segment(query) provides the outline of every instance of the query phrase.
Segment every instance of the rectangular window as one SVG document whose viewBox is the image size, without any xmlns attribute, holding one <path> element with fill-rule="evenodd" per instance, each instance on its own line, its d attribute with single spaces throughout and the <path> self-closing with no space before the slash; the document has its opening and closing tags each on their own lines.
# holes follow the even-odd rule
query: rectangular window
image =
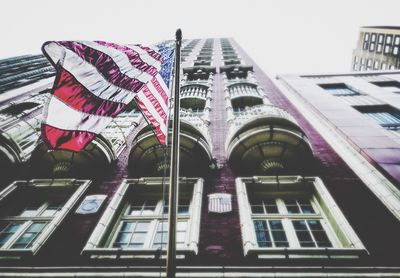
<svg viewBox="0 0 400 278">
<path fill-rule="evenodd" d="M 273 198 L 260 198 L 262 194 L 260 192 L 249 194 L 249 202 L 253 216 L 253 222 L 259 248 L 260 247 L 268 247 L 272 248 L 277 247 L 290 247 L 286 234 L 286 232 L 282 223 L 288 219 L 292 218 L 297 219 L 300 217 L 305 219 L 297 222 L 304 223 L 305 227 L 315 228 L 317 224 L 313 222 L 308 223 L 307 218 L 314 219 L 319 217 L 319 212 L 316 208 L 315 210 L 316 204 L 312 205 L 311 199 L 302 197 L 290 198 L 285 196 Z M 322 247 L 317 244 L 302 245 L 304 231 L 298 231 L 295 225 L 301 225 L 294 220 L 286 223 L 286 228 L 289 232 L 294 227 L 298 236 L 301 234 L 302 238 L 298 237 L 298 241 L 292 241 L 290 245 L 295 246 L 300 244 L 301 247 Z M 316 233 L 324 233 L 326 237 L 325 247 L 330 243 L 322 226 Z M 316 241 L 311 232 L 315 230 L 309 229 L 310 239 Z M 265 220 L 260 220 L 261 216 Z"/>
<path fill-rule="evenodd" d="M 381 88 L 385 90 L 386 91 L 398 94 L 400 93 L 400 82 L 394 81 L 382 81 L 378 82 L 371 82 L 372 84 Z M 386 64 L 385 65 L 386 67 Z"/>
<path fill-rule="evenodd" d="M 381 43 L 379 44 L 383 43 L 384 35 L 383 34 L 379 34 L 378 37 L 378 43 Z"/>
<path fill-rule="evenodd" d="M 374 70 L 378 70 L 379 68 L 379 61 L 377 60 L 374 61 L 374 67 L 373 65 Z"/>
<path fill-rule="evenodd" d="M 237 178 L 236 184 L 242 233 L 243 245 L 245 255 L 254 254 L 261 258 L 307 258 L 317 255 L 322 258 L 332 258 L 329 254 L 333 251 L 340 259 L 341 253 L 346 258 L 352 257 L 357 258 L 366 251 L 364 247 L 349 225 L 319 178 L 309 177 L 303 178 L 295 176 L 276 177 L 265 176 L 254 178 Z M 355 253 L 349 256 L 348 249 L 354 249 Z"/>
<path fill-rule="evenodd" d="M 259 247 L 289 247 L 289 244 L 281 220 L 270 220 L 266 221 L 262 220 L 254 220 L 254 226 L 255 230 Z"/>
<path fill-rule="evenodd" d="M 391 35 L 386 35 L 385 45 L 386 44 L 392 44 L 392 42 L 393 36 Z"/>
<path fill-rule="evenodd" d="M 86 181 L 58 180 L 39 180 L 41 181 L 21 182 L 16 182 L 10 185 L 11 192 L 4 197 L 0 196 L 0 206 L 3 206 L 0 210 L 0 255 L 20 257 L 25 254 L 34 254 L 42 245 L 60 223 L 81 195 L 87 188 L 90 182 Z"/>
<path fill-rule="evenodd" d="M 336 83 L 338 84 L 319 84 L 320 88 L 321 87 L 327 92 L 333 95 L 338 96 L 351 96 L 360 95 L 360 93 L 349 87 L 345 84 L 341 83 Z"/>
<path fill-rule="evenodd" d="M 386 105 L 380 105 L 376 106 L 365 106 L 353 107 L 370 118 L 383 127 L 388 130 L 395 131 L 399 135 L 400 127 L 400 111 L 390 106 Z"/>
<path fill-rule="evenodd" d="M 293 220 L 292 222 L 296 232 L 297 237 L 300 243 L 300 247 L 319 247 L 323 248 L 328 247 L 333 247 L 326 233 L 319 220 Z"/>
<path fill-rule="evenodd" d="M 394 43 L 395 46 L 400 46 L 400 36 L 395 36 Z"/>
<path fill-rule="evenodd" d="M 383 44 L 382 46 L 382 44 L 378 44 L 377 47 L 376 53 L 377 52 L 378 53 L 382 53 Z"/>
<path fill-rule="evenodd" d="M 395 46 L 394 48 L 393 46 L 393 55 L 398 55 L 399 53 L 399 46 Z"/>
<path fill-rule="evenodd" d="M 168 229 L 167 221 L 169 206 L 162 199 L 163 188 L 162 183 L 162 178 L 150 178 L 137 180 L 127 180 L 121 185 L 93 233 L 83 251 L 92 258 L 104 257 L 113 258 L 117 256 L 130 257 L 156 256 L 159 250 L 166 253 Z M 202 189 L 203 183 L 202 179 L 182 179 L 180 186 L 177 221 L 177 230 L 176 241 L 179 254 L 191 253 L 196 254 L 198 249 Z"/>
<path fill-rule="evenodd" d="M 371 35 L 371 42 L 376 42 L 376 35 L 377 34 L 373 33 Z"/>
<path fill-rule="evenodd" d="M 389 54 L 391 51 L 391 46 L 389 45 L 385 45 L 384 52 L 384 54 Z"/>
<path fill-rule="evenodd" d="M 20 211 L 4 218 L 7 221 L 2 221 L 2 225 L 4 229 L 0 231 L 0 248 L 7 249 L 7 248 L 14 249 L 26 249 L 31 247 L 38 236 L 39 236 L 49 223 L 53 217 L 57 215 L 58 211 L 62 208 L 63 204 L 60 202 L 54 202 L 42 201 L 42 202 L 26 205 L 21 208 L 16 208 Z"/>
<path fill-rule="evenodd" d="M 365 33 L 364 36 L 364 42 L 368 42 L 369 40 L 370 34 L 369 33 Z"/>
<path fill-rule="evenodd" d="M 370 43 L 369 51 L 373 52 L 374 50 L 375 52 L 375 43 Z"/>
</svg>

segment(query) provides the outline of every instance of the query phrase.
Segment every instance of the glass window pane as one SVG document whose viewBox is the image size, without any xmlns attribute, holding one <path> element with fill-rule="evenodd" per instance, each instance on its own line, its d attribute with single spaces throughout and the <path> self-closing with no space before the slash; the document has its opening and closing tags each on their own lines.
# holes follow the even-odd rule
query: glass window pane
<svg viewBox="0 0 400 278">
<path fill-rule="evenodd" d="M 254 223 L 256 234 L 256 236 L 259 247 L 272 247 L 272 244 L 268 230 L 268 227 L 265 221 L 259 220 L 255 220 Z"/>
<path fill-rule="evenodd" d="M 251 207 L 252 213 L 257 214 L 263 214 L 264 212 L 263 206 L 261 205 L 251 205 Z"/>
<path fill-rule="evenodd" d="M 138 222 L 136 227 L 136 231 L 143 231 L 147 232 L 148 231 L 149 223 L 151 222 Z"/>
<path fill-rule="evenodd" d="M 39 235 L 42 231 L 46 225 L 46 223 L 33 223 L 17 240 L 17 241 L 10 247 L 14 249 L 17 248 L 27 248 L 31 247 L 34 241 Z"/>
<path fill-rule="evenodd" d="M 39 206 L 35 207 L 27 207 L 23 209 L 23 210 L 19 215 L 19 216 L 24 217 L 34 217 L 38 215 Z"/>
<path fill-rule="evenodd" d="M 304 220 L 295 220 L 297 221 L 292 221 L 292 222 L 294 226 L 295 230 L 308 230 L 306 224 Z"/>
<path fill-rule="evenodd" d="M 128 211 L 128 215 L 137 216 L 137 215 L 141 215 L 141 212 L 144 205 L 144 201 L 140 201 L 134 201 L 130 206 Z"/>
<path fill-rule="evenodd" d="M 270 220 L 269 223 L 273 239 L 274 243 L 276 247 L 287 247 L 289 246 L 283 226 L 281 220 Z"/>
<path fill-rule="evenodd" d="M 59 202 L 51 202 L 43 212 L 42 210 L 41 216 L 46 217 L 51 217 L 55 216 L 56 213 L 62 208 L 62 204 Z"/>
<path fill-rule="evenodd" d="M 120 247 L 122 248 L 126 247 L 129 241 L 131 234 L 132 233 L 120 232 L 117 237 L 113 245 L 113 247 Z"/>
<path fill-rule="evenodd" d="M 299 199 L 298 201 L 300 205 L 302 212 L 302 213 L 307 214 L 311 214 L 315 213 L 310 201 L 311 200 L 305 199 Z"/>
<path fill-rule="evenodd" d="M 274 199 L 265 199 L 264 202 L 265 208 L 268 214 L 269 213 L 278 213 L 278 208 L 276 204 L 276 200 Z"/>
<path fill-rule="evenodd" d="M 13 249 L 18 248 L 26 248 L 30 242 L 34 240 L 36 234 L 34 233 L 27 233 L 25 232 L 24 234 L 20 236 L 17 240 L 12 246 L 11 248 Z"/>
<path fill-rule="evenodd" d="M 282 224 L 280 220 L 270 220 L 269 222 L 271 230 L 283 230 L 283 228 Z"/>
<path fill-rule="evenodd" d="M 40 232 L 44 228 L 46 224 L 44 223 L 35 223 L 31 225 L 27 230 L 27 232 L 31 232 L 36 233 Z"/>
<path fill-rule="evenodd" d="M 0 233 L 0 247 L 2 247 L 15 233 L 21 226 L 23 224 L 19 223 L 12 223 L 8 225 L 6 224 L 8 223 L 1 223 L 3 224 L 2 227 L 3 228 Z"/>
<path fill-rule="evenodd" d="M 143 244 L 146 236 L 146 233 L 140 232 L 136 233 L 134 233 L 131 240 L 131 243 L 138 244 Z"/>
<path fill-rule="evenodd" d="M 319 221 L 317 220 L 309 220 L 307 221 L 311 230 L 323 230 L 323 229 Z"/>
<path fill-rule="evenodd" d="M 297 205 L 295 206 L 286 206 L 289 213 L 294 214 L 300 213 L 300 211 Z"/>
<path fill-rule="evenodd" d="M 303 220 L 297 220 L 292 222 L 296 232 L 297 237 L 301 247 L 315 247 L 315 244 L 311 236 L 310 232 L 307 227 L 306 222 Z"/>
<path fill-rule="evenodd" d="M 154 210 L 155 212 L 156 206 L 158 201 L 156 200 L 147 200 L 144 205 L 143 208 L 142 215 L 154 215 Z"/>
<path fill-rule="evenodd" d="M 126 232 L 132 232 L 134 229 L 136 225 L 136 222 L 125 222 L 122 224 L 121 231 Z"/>
<path fill-rule="evenodd" d="M 317 243 L 318 247 L 332 247 L 332 246 L 325 232 L 326 231 L 312 231 L 314 237 Z"/>
</svg>

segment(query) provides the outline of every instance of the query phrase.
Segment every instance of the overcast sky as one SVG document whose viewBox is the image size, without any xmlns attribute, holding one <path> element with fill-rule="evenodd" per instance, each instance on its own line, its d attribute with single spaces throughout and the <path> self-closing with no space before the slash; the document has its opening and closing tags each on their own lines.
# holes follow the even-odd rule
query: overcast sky
<svg viewBox="0 0 400 278">
<path fill-rule="evenodd" d="M 172 1 L 162 0 L 157 1 L 151 0 L 113 0 L 109 1 L 89 0 L 35 1 L 31 0 L 2 0 L 0 4 L 1 15 L 0 20 L 0 58 L 40 52 L 41 43 L 48 40 L 66 40 L 77 39 L 94 40 L 98 39 L 123 43 L 152 43 L 166 39 L 173 39 L 176 28 L 182 28 L 184 38 L 233 37 L 265 71 L 273 76 L 280 73 L 320 73 L 350 71 L 351 53 L 356 44 L 359 26 L 372 25 L 400 25 L 400 0 L 291 0 L 247 0 L 243 1 L 229 0 L 176 0 Z"/>
</svg>

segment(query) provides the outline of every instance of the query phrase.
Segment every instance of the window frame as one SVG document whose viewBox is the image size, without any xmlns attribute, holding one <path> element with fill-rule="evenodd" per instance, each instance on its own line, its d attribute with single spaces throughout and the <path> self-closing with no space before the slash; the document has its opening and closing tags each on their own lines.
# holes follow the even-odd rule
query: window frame
<svg viewBox="0 0 400 278">
<path fill-rule="evenodd" d="M 358 258 L 368 252 L 344 216 L 327 190 L 321 179 L 317 177 L 283 176 L 278 177 L 272 176 L 259 176 L 250 178 L 236 178 L 236 187 L 238 198 L 240 222 L 242 234 L 243 250 L 245 256 L 256 256 L 261 259 L 281 258 L 296 259 L 312 258 L 329 259 L 350 259 Z M 296 192 L 302 194 L 311 194 L 313 202 L 317 202 L 323 221 L 321 222 L 328 237 L 331 241 L 333 247 L 302 247 L 298 246 L 290 247 L 259 247 L 256 236 L 246 184 L 255 184 L 263 187 L 263 192 L 267 192 L 283 194 Z M 299 241 L 291 229 L 285 230 L 287 239 L 290 242 Z M 303 220 L 301 213 L 298 220 Z"/>
<path fill-rule="evenodd" d="M 112 247 L 117 237 L 124 220 L 120 217 L 128 208 L 129 195 L 137 190 L 162 188 L 162 178 L 154 177 L 149 177 L 138 179 L 125 179 L 121 184 L 114 195 L 84 247 L 82 253 L 92 259 L 110 259 L 133 258 L 154 258 L 157 253 L 157 248 L 152 247 L 159 225 L 167 220 L 161 218 L 163 207 L 158 200 L 155 210 L 159 213 L 150 217 L 134 217 L 135 219 L 150 220 L 149 229 L 146 235 L 144 247 L 135 249 L 131 248 Z M 190 186 L 193 189 L 190 201 L 189 213 L 181 216 L 178 215 L 178 220 L 185 220 L 187 223 L 187 228 L 185 241 L 186 247 L 177 247 L 177 258 L 183 258 L 187 255 L 198 254 L 201 210 L 204 180 L 201 178 L 180 178 L 180 185 Z M 162 254 L 165 255 L 167 248 L 162 248 Z M 168 187 L 169 182 L 167 178 L 164 185 Z M 181 186 L 180 193 L 183 190 Z"/>
<path fill-rule="evenodd" d="M 14 194 L 21 194 L 21 190 L 28 188 L 42 188 L 46 187 L 50 190 L 55 187 L 72 187 L 75 189 L 66 199 L 65 203 L 60 208 L 57 213 L 52 216 L 47 217 L 27 216 L 8 216 L 0 218 L 1 221 L 17 222 L 21 221 L 22 226 L 6 243 L 6 248 L 0 248 L 0 257 L 15 258 L 19 258 L 25 256 L 34 256 L 47 241 L 69 213 L 88 188 L 91 183 L 91 180 L 58 179 L 53 180 L 43 179 L 35 179 L 30 181 L 15 181 L 3 190 L 0 193 L 0 201 L 2 202 L 10 198 L 15 198 Z M 47 225 L 40 232 L 38 236 L 34 238 L 32 245 L 28 248 L 18 248 L 10 249 L 17 241 L 19 237 L 23 235 L 32 224 L 45 222 L 43 221 L 47 221 Z M 39 207 L 43 210 L 46 204 L 51 203 L 51 200 L 48 200 Z M 5 227 L 9 225 L 8 223 Z"/>
</svg>

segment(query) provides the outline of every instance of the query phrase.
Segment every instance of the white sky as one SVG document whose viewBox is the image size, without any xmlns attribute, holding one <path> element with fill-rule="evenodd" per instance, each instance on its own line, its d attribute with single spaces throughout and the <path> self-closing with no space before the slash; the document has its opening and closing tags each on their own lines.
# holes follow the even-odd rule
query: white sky
<svg viewBox="0 0 400 278">
<path fill-rule="evenodd" d="M 346 71 L 350 69 L 352 51 L 358 38 L 358 27 L 368 25 L 400 25 L 400 0 L 247 0 L 243 1 L 229 0 L 175 0 L 171 1 L 163 0 L 112 0 L 108 1 L 92 0 L 36 0 L 2 0 L 0 4 L 1 15 L 0 20 L 0 58 L 40 52 L 40 48 L 43 42 L 49 40 L 65 40 L 78 39 L 93 40 L 98 39 L 123 43 L 154 43 L 161 40 L 174 38 L 175 31 L 179 26 L 182 30 L 184 38 L 233 37 L 245 50 L 265 71 L 273 76 L 280 73 L 320 73 Z"/>
</svg>

